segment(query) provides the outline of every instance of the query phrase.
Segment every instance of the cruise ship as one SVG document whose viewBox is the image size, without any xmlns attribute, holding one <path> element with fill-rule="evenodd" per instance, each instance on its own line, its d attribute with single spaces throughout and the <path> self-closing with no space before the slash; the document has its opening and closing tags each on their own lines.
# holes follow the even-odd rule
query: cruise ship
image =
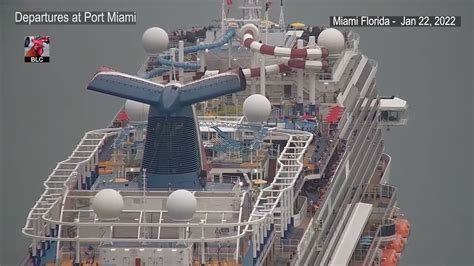
<svg viewBox="0 0 474 266">
<path fill-rule="evenodd" d="M 279 6 L 257 0 L 222 1 L 222 18 L 214 25 L 185 29 L 177 28 L 169 32 L 155 26 L 144 32 L 142 40 L 147 59 L 136 74 L 120 73 L 120 66 L 101 67 L 87 85 L 88 93 L 103 93 L 124 99 L 124 104 L 103 128 L 86 132 L 69 157 L 58 163 L 44 182 L 44 191 L 31 209 L 21 232 L 32 240 L 22 265 L 152 266 L 171 265 L 230 266 L 249 265 L 397 265 L 410 233 L 410 225 L 397 204 L 397 188 L 390 184 L 391 156 L 384 152 L 383 133 L 394 127 L 406 125 L 408 118 L 408 104 L 403 98 L 379 96 L 375 77 L 379 65 L 361 52 L 359 35 L 350 30 L 285 21 L 283 0 Z M 268 8 L 280 8 L 278 23 L 268 19 Z M 231 18 L 227 10 L 239 8 L 240 18 Z"/>
</svg>

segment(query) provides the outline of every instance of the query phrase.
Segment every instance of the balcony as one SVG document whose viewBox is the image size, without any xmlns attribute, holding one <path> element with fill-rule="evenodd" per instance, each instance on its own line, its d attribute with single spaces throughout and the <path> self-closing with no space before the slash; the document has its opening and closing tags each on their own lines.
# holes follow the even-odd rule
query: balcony
<svg viewBox="0 0 474 266">
<path fill-rule="evenodd" d="M 380 124 L 383 126 L 399 126 L 406 125 L 408 121 L 408 106 L 406 101 L 397 97 L 392 97 L 388 98 L 381 98 L 380 103 L 380 112 L 381 110 L 380 119 Z"/>
</svg>

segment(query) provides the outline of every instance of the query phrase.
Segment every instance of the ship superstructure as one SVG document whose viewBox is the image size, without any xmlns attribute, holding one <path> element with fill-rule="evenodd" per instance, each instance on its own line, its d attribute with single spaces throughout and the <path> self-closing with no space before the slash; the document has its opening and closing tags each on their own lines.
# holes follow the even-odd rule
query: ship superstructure
<svg viewBox="0 0 474 266">
<path fill-rule="evenodd" d="M 382 130 L 407 124 L 407 102 L 397 97 L 382 97 L 378 95 L 375 75 L 379 66 L 359 51 L 359 37 L 355 32 L 295 23 L 284 26 L 283 1 L 278 24 L 268 20 L 268 5 L 256 0 L 248 0 L 241 6 L 243 18 L 229 18 L 226 10 L 233 1 L 223 2 L 221 24 L 167 33 L 158 28 L 148 29 L 143 36 L 144 47 L 149 56 L 136 76 L 101 67 L 87 89 L 125 98 L 126 102 L 107 127 L 87 132 L 67 159 L 59 163 L 44 182 L 45 190 L 31 210 L 22 232 L 33 240 L 24 265 L 396 265 L 410 231 L 410 225 L 397 208 L 397 188 L 389 184 L 391 157 L 384 152 Z"/>
</svg>

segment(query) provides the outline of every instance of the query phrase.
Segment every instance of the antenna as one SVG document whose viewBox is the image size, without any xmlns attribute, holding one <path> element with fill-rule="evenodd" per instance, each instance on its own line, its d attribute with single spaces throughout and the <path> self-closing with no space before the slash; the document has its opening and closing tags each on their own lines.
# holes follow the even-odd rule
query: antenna
<svg viewBox="0 0 474 266">
<path fill-rule="evenodd" d="M 282 29 L 283 27 L 283 29 L 286 34 L 286 26 L 284 16 L 284 7 L 283 0 L 281 0 L 280 9 L 279 24 Z"/>
<path fill-rule="evenodd" d="M 265 42 L 267 45 L 268 41 L 268 27 L 269 21 L 268 10 L 270 9 L 271 3 L 272 2 L 268 1 L 265 4 L 265 30 L 266 28 L 265 33 Z"/>
<path fill-rule="evenodd" d="M 225 5 L 225 0 L 222 0 L 222 6 L 221 23 L 221 35 L 223 36 L 225 33 L 225 22 L 226 18 Z"/>
</svg>

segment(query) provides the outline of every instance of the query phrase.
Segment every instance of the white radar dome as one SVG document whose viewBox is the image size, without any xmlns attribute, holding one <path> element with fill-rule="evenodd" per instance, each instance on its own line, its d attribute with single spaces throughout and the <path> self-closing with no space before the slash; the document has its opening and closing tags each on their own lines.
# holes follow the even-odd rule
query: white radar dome
<svg viewBox="0 0 474 266">
<path fill-rule="evenodd" d="M 197 208 L 197 201 L 194 195 L 190 192 L 186 190 L 181 189 L 175 191 L 170 194 L 167 200 L 166 204 L 166 208 L 171 219 L 175 221 L 190 221 L 192 218 Z"/>
<path fill-rule="evenodd" d="M 345 40 L 344 35 L 338 30 L 333 28 L 329 28 L 324 30 L 319 34 L 317 42 L 319 46 L 323 47 L 328 49 L 330 55 L 331 54 L 337 54 L 341 52 L 345 47 Z"/>
<path fill-rule="evenodd" d="M 147 53 L 152 54 L 157 54 L 162 52 L 168 48 L 169 42 L 169 37 L 166 31 L 161 28 L 157 27 L 153 27 L 148 29 L 143 33 L 142 38 L 142 43 L 144 48 Z"/>
<path fill-rule="evenodd" d="M 123 198 L 119 192 L 113 189 L 103 189 L 98 192 L 95 196 L 92 201 L 92 208 L 94 212 L 100 220 L 117 220 L 123 209 L 124 205 Z"/>
<path fill-rule="evenodd" d="M 271 104 L 269 100 L 264 96 L 260 94 L 254 94 L 245 99 L 243 106 L 243 112 L 248 122 L 263 122 L 267 120 L 271 112 Z"/>
<path fill-rule="evenodd" d="M 131 100 L 126 100 L 125 107 L 125 112 L 127 113 L 129 120 L 130 121 L 134 122 L 138 122 L 147 121 L 148 117 L 149 107 L 149 105 Z"/>
</svg>

